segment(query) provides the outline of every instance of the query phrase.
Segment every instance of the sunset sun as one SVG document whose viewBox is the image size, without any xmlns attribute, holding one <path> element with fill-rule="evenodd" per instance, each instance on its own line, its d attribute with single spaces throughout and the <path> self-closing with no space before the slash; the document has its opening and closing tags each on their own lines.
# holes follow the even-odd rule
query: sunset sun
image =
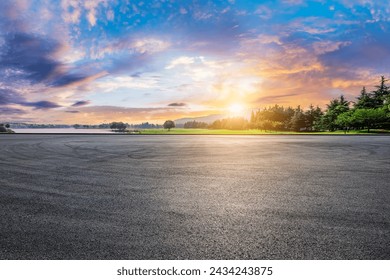
<svg viewBox="0 0 390 280">
<path fill-rule="evenodd" d="M 240 116 L 244 114 L 245 109 L 244 105 L 238 103 L 235 103 L 231 104 L 228 108 L 229 113 L 234 116 Z"/>
</svg>

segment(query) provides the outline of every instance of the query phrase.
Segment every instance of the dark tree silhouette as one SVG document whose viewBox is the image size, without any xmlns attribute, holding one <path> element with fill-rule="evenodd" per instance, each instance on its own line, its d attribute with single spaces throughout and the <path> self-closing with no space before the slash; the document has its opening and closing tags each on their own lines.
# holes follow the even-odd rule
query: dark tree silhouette
<svg viewBox="0 0 390 280">
<path fill-rule="evenodd" d="M 111 122 L 110 129 L 114 130 L 123 131 L 127 128 L 127 125 L 125 123 L 121 122 L 113 122 L 112 124 Z"/>
<path fill-rule="evenodd" d="M 168 129 L 169 132 L 170 130 L 170 129 L 175 127 L 175 125 L 174 121 L 170 120 L 166 120 L 168 121 L 165 121 L 163 125 L 164 129 Z"/>
</svg>

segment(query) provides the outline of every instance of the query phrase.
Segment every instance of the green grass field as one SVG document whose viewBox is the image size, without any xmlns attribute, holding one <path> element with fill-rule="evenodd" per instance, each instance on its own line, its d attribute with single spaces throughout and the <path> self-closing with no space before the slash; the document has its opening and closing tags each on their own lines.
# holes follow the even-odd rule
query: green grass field
<svg viewBox="0 0 390 280">
<path fill-rule="evenodd" d="M 148 129 L 140 130 L 139 134 L 150 135 L 205 135 L 279 135 L 291 135 L 295 134 L 306 135 L 324 135 L 328 134 L 333 135 L 343 135 L 346 133 L 342 130 L 331 132 L 301 132 L 279 131 L 250 130 L 238 130 L 216 129 L 190 129 L 176 128 L 169 131 L 165 129 Z M 372 130 L 368 134 L 367 130 L 362 130 L 358 131 L 354 130 L 355 131 L 349 131 L 346 135 L 369 134 L 374 135 L 380 133 L 386 133 L 390 134 L 390 130 Z"/>
</svg>

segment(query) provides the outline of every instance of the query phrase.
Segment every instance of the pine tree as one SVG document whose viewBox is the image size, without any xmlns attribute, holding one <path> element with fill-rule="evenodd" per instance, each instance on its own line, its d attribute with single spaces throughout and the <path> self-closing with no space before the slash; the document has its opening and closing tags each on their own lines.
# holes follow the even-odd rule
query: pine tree
<svg viewBox="0 0 390 280">
<path fill-rule="evenodd" d="M 338 127 L 336 123 L 337 116 L 349 110 L 349 102 L 345 99 L 343 95 L 341 95 L 339 99 L 333 99 L 327 106 L 327 110 L 325 114 L 323 119 L 325 127 L 330 131 L 334 131 Z"/>
<path fill-rule="evenodd" d="M 323 114 L 321 108 L 310 105 L 309 110 L 306 111 L 305 114 L 306 129 L 310 131 L 315 130 L 319 127 L 317 126 L 320 121 Z"/>
<path fill-rule="evenodd" d="M 362 89 L 359 97 L 357 97 L 358 101 L 356 102 L 354 107 L 357 109 L 362 109 L 375 108 L 375 99 L 369 94 L 367 92 L 365 87 L 362 88 L 364 89 Z"/>
<path fill-rule="evenodd" d="M 306 128 L 306 120 L 305 115 L 300 107 L 299 105 L 291 119 L 290 124 L 291 129 L 294 131 L 298 132 L 302 129 Z"/>
<path fill-rule="evenodd" d="M 252 128 L 256 128 L 256 117 L 254 112 L 252 109 L 250 120 L 250 127 Z"/>
<path fill-rule="evenodd" d="M 382 107 L 386 98 L 390 93 L 390 87 L 386 85 L 386 83 L 388 80 L 383 76 L 381 76 L 381 78 L 380 85 L 376 86 L 376 90 L 372 92 L 373 97 L 375 106 L 375 108 L 379 108 Z"/>
</svg>

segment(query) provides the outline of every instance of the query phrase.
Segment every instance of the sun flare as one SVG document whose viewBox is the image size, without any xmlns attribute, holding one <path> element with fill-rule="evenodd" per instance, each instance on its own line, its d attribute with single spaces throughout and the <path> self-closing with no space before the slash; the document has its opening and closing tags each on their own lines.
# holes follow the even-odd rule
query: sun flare
<svg viewBox="0 0 390 280">
<path fill-rule="evenodd" d="M 235 104 L 231 104 L 228 108 L 229 113 L 234 116 L 239 116 L 244 114 L 245 108 L 242 104 L 236 103 Z"/>
</svg>

